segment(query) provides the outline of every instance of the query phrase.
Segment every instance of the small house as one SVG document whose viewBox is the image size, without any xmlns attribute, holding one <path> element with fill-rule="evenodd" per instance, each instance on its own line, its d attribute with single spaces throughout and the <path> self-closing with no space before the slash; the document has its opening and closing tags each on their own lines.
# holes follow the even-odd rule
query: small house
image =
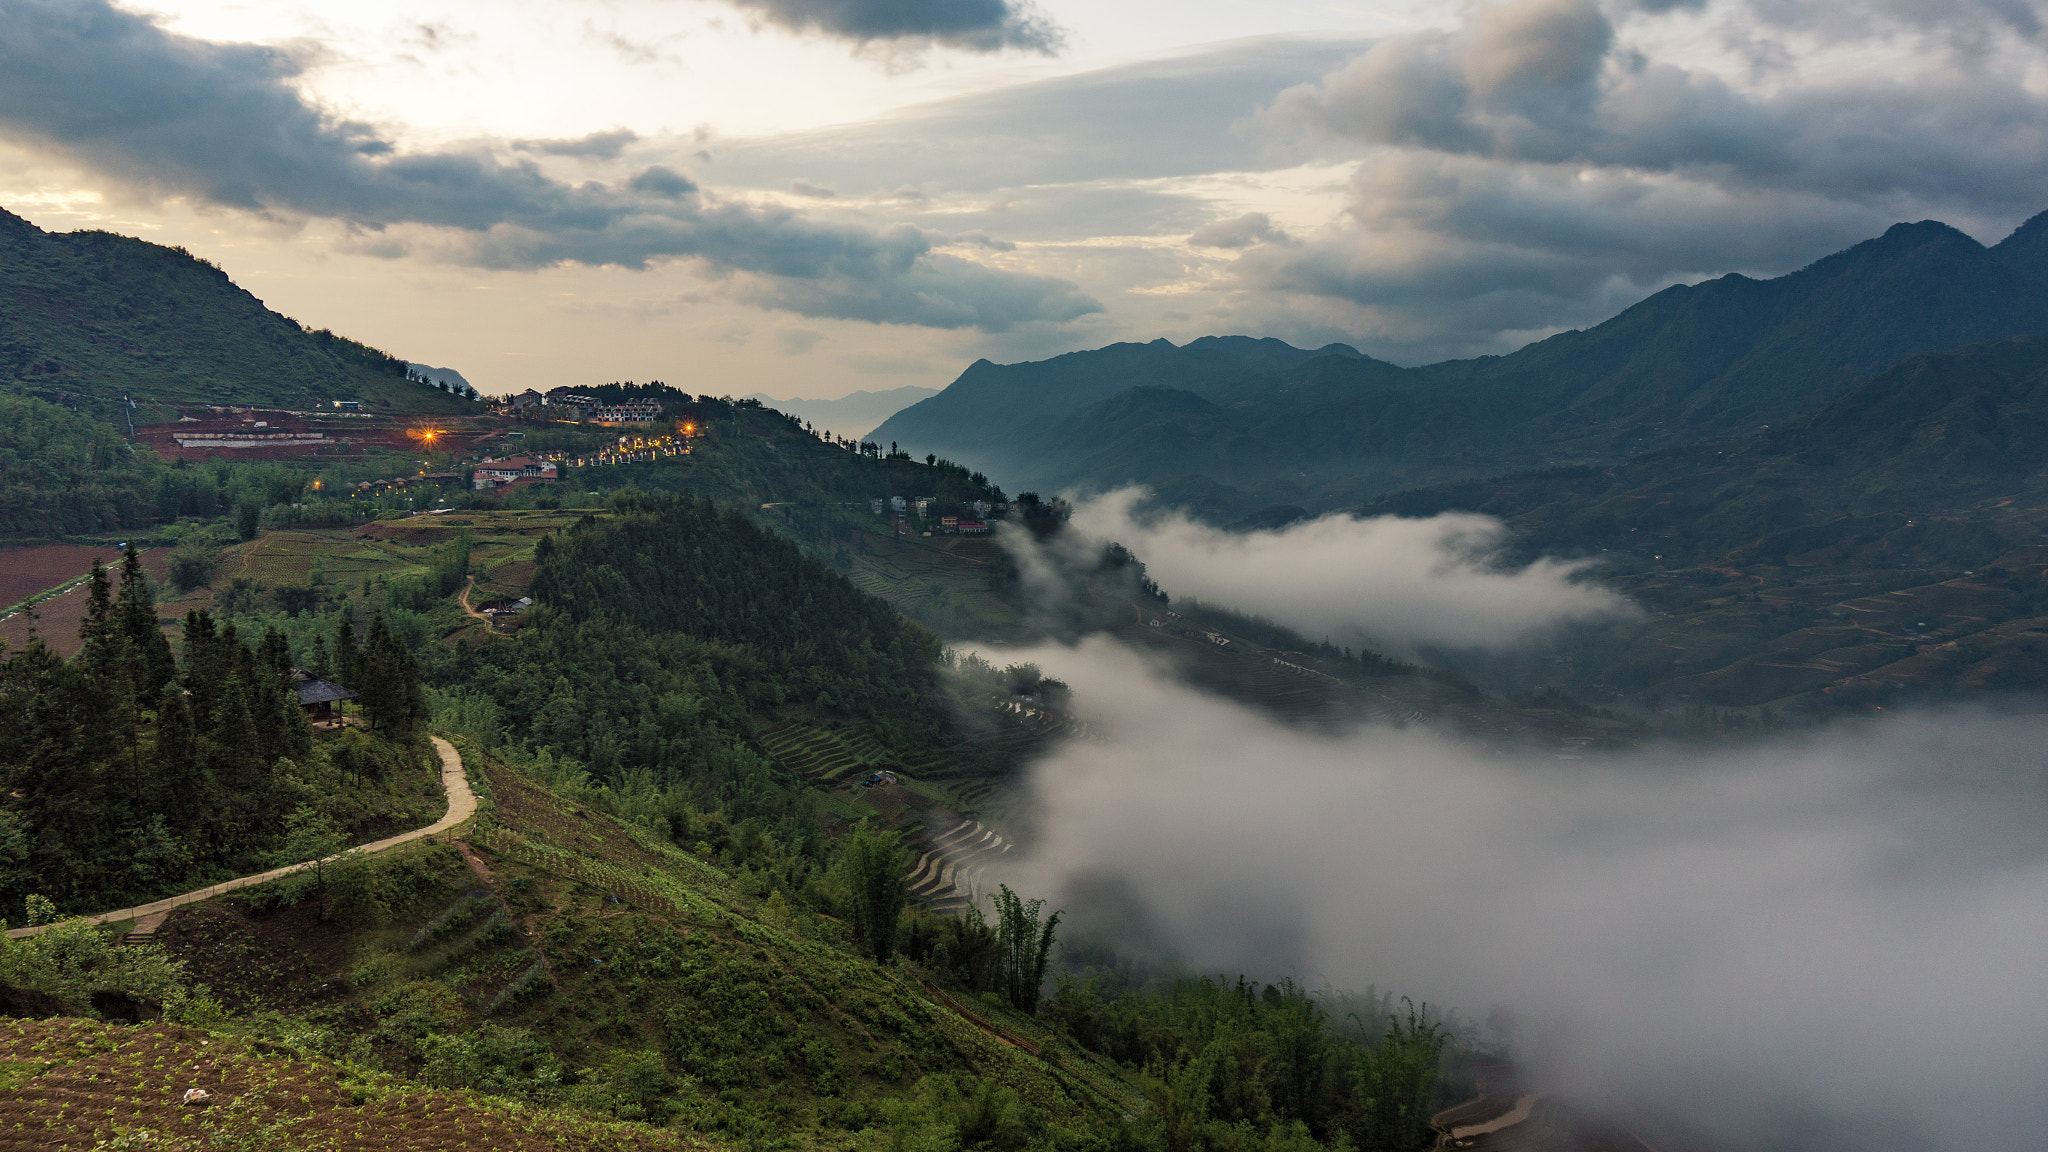
<svg viewBox="0 0 2048 1152">
<path fill-rule="evenodd" d="M 309 677 L 299 682 L 297 686 L 299 704 L 308 717 L 315 720 L 328 720 L 335 716 L 334 706 L 343 701 L 355 698 L 357 694 L 342 686 L 326 680 Z"/>
</svg>

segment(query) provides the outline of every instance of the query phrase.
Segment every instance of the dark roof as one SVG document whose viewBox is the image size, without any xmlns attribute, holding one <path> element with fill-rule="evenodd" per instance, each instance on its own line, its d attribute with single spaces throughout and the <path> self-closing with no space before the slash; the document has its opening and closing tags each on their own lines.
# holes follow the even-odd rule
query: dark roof
<svg viewBox="0 0 2048 1152">
<path fill-rule="evenodd" d="M 330 681 L 315 679 L 308 679 L 297 686 L 299 703 L 303 706 L 314 704 L 352 699 L 356 697 L 356 693 Z"/>
</svg>

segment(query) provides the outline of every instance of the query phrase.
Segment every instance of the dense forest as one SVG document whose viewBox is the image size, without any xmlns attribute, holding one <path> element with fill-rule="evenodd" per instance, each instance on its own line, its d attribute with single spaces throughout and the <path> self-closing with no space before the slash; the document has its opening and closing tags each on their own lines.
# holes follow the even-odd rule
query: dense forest
<svg viewBox="0 0 2048 1152">
<path fill-rule="evenodd" d="M 370 687 L 362 700 L 369 727 L 314 734 L 299 705 L 292 656 L 282 634 L 269 630 L 253 643 L 200 610 L 183 621 L 181 654 L 173 655 L 135 551 L 126 552 L 117 583 L 95 566 L 80 652 L 64 661 L 38 638 L 0 663 L 0 829 L 0 915 L 18 917 L 32 892 L 77 912 L 119 906 L 267 867 L 296 819 L 299 830 L 321 827 L 337 835 L 373 833 L 421 808 L 422 753 L 415 736 L 426 717 L 414 659 L 378 618 L 361 644 L 345 618 L 331 648 L 334 673 Z"/>
</svg>

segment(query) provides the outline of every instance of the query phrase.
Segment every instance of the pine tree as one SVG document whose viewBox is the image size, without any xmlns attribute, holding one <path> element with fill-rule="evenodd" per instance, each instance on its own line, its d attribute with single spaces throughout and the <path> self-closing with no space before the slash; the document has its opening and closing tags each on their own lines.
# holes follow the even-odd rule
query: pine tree
<svg viewBox="0 0 2048 1152">
<path fill-rule="evenodd" d="M 78 633 L 83 644 L 75 660 L 80 669 L 93 677 L 103 677 L 109 674 L 115 661 L 116 634 L 110 582 L 105 567 L 95 558 L 90 571 L 87 610 Z"/>
<path fill-rule="evenodd" d="M 355 686 L 359 678 L 357 665 L 361 655 L 355 636 L 351 616 L 344 610 L 337 624 L 333 655 L 334 661 L 334 671 L 339 683 L 346 687 Z"/>
<path fill-rule="evenodd" d="M 159 706 L 164 688 L 176 675 L 176 663 L 171 647 L 162 630 L 154 600 L 136 550 L 131 546 L 123 555 L 120 584 L 120 597 L 115 613 L 118 629 L 133 650 L 137 663 L 135 689 L 143 706 L 154 709 Z"/>
</svg>

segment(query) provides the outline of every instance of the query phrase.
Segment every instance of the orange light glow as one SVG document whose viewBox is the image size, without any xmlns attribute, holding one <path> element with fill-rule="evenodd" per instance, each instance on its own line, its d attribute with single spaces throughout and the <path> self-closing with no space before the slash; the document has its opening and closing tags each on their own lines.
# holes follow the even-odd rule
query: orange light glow
<svg viewBox="0 0 2048 1152">
<path fill-rule="evenodd" d="M 416 423 L 407 429 L 405 433 L 407 437 L 431 446 L 441 437 L 445 434 L 445 430 L 434 427 L 431 423 L 422 421 Z"/>
</svg>

